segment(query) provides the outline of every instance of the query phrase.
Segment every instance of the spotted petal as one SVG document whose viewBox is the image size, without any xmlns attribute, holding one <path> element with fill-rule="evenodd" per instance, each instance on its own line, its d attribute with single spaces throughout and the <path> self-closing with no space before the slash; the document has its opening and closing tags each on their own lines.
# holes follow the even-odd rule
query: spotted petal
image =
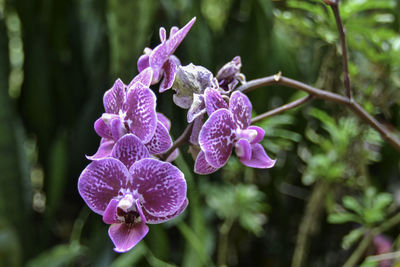
<svg viewBox="0 0 400 267">
<path fill-rule="evenodd" d="M 250 125 L 251 121 L 252 104 L 251 103 L 247 96 L 239 91 L 236 91 L 231 94 L 229 108 L 233 115 L 234 119 L 237 124 L 241 129 L 245 129 Z"/>
<path fill-rule="evenodd" d="M 168 150 L 172 145 L 172 140 L 170 136 L 167 128 L 159 121 L 158 120 L 156 130 L 153 136 L 150 141 L 145 145 L 150 153 L 150 154 L 154 155 L 162 153 Z"/>
<path fill-rule="evenodd" d="M 242 163 L 247 166 L 254 168 L 270 168 L 274 166 L 276 161 L 269 158 L 261 144 L 252 144 L 252 150 L 251 157 L 250 159 L 240 158 L 239 158 Z"/>
<path fill-rule="evenodd" d="M 205 102 L 207 113 L 210 116 L 215 111 L 221 108 L 228 108 L 228 106 L 226 102 L 220 94 L 216 89 L 208 88 L 207 88 L 204 93 L 205 98 Z"/>
<path fill-rule="evenodd" d="M 203 151 L 200 151 L 196 159 L 194 168 L 194 172 L 198 174 L 204 175 L 212 173 L 218 170 L 219 169 L 212 166 L 206 161 L 205 154 Z"/>
<path fill-rule="evenodd" d="M 163 66 L 164 73 L 164 77 L 160 85 L 159 92 L 161 93 L 171 88 L 174 82 L 175 77 L 177 69 L 177 65 L 174 61 L 169 59 L 170 60 L 167 60 Z"/>
<path fill-rule="evenodd" d="M 137 82 L 129 91 L 126 102 L 124 105 L 124 110 L 126 113 L 125 122 L 127 122 L 131 132 L 141 139 L 143 143 L 147 143 L 152 137 L 156 129 L 157 123 L 155 107 L 156 107 L 156 97 L 150 89 L 139 82 Z"/>
<path fill-rule="evenodd" d="M 156 217 L 151 215 L 144 210 L 143 212 L 145 217 L 146 217 L 148 225 L 149 224 L 158 224 L 172 219 L 180 215 L 188 205 L 188 199 L 186 198 L 179 209 L 174 213 L 170 215 L 162 217 Z"/>
<path fill-rule="evenodd" d="M 91 163 L 84 169 L 79 178 L 78 183 L 78 189 L 81 196 L 89 207 L 95 212 L 102 215 L 112 198 L 118 195 L 118 193 L 121 188 L 126 187 L 127 181 L 131 178 L 127 168 L 119 160 L 112 158 L 104 158 Z"/>
<path fill-rule="evenodd" d="M 173 30 L 174 34 L 172 36 L 171 35 L 167 41 L 167 53 L 170 55 L 172 55 L 175 51 L 179 45 L 183 40 L 195 22 L 196 21 L 196 17 L 194 17 L 183 27 L 181 29 L 177 31 Z"/>
<path fill-rule="evenodd" d="M 115 246 L 114 251 L 122 253 L 128 251 L 134 247 L 137 243 L 141 241 L 148 232 L 149 228 L 145 223 L 142 222 L 138 223 L 129 224 L 123 223 L 112 224 L 109 228 L 108 232 L 111 239 Z"/>
<path fill-rule="evenodd" d="M 163 114 L 159 112 L 157 112 L 157 120 L 161 122 L 167 129 L 169 131 L 171 127 L 171 121 Z"/>
<path fill-rule="evenodd" d="M 139 138 L 132 134 L 127 134 L 122 137 L 116 142 L 112 151 L 111 156 L 120 160 L 128 169 L 135 162 L 139 160 L 144 158 L 148 158 L 150 155 L 148 150 L 143 144 Z"/>
<path fill-rule="evenodd" d="M 186 197 L 186 182 L 183 173 L 177 168 L 168 162 L 164 162 L 154 159 L 142 159 L 142 160 L 135 162 L 130 169 L 133 180 L 132 185 L 132 189 L 137 191 L 140 197 L 143 210 L 155 217 L 163 217 L 174 214 L 181 206 Z"/>
<path fill-rule="evenodd" d="M 235 132 L 236 126 L 230 111 L 226 109 L 219 109 L 213 113 L 205 123 L 202 128 L 199 135 L 199 143 L 201 148 L 205 153 L 205 157 L 208 163 L 215 168 L 219 168 L 225 165 L 230 156 L 231 155 L 235 137 Z"/>
<path fill-rule="evenodd" d="M 125 100 L 125 86 L 123 82 L 119 79 L 117 79 L 114 84 L 112 88 L 107 91 L 104 95 L 103 100 L 103 102 L 106 113 L 117 114 L 122 107 L 123 103 Z"/>
<path fill-rule="evenodd" d="M 139 72 L 143 72 L 142 71 L 150 66 L 149 63 L 149 54 L 142 54 L 144 55 L 140 56 L 137 63 L 138 69 Z"/>
<path fill-rule="evenodd" d="M 140 72 L 137 76 L 135 76 L 129 84 L 127 88 L 128 88 L 129 91 L 129 88 L 133 87 L 133 86 L 136 82 L 140 82 L 144 85 L 148 87 L 151 83 L 153 75 L 153 71 L 151 68 L 147 67 L 141 71 Z"/>
<path fill-rule="evenodd" d="M 160 44 L 156 47 L 154 49 L 151 53 L 149 59 L 149 64 L 153 71 L 153 75 L 152 84 L 156 84 L 161 78 L 163 72 L 162 68 L 164 64 L 168 59 L 169 55 L 167 51 L 167 43 L 165 42 Z"/>
</svg>

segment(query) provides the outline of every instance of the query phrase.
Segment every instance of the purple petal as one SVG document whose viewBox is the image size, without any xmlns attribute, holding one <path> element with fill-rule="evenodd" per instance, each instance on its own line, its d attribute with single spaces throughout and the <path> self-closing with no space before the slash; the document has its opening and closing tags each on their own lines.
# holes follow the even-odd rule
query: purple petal
<svg viewBox="0 0 400 267">
<path fill-rule="evenodd" d="M 173 54 L 179 45 L 183 40 L 193 25 L 196 20 L 196 17 L 195 17 L 186 24 L 186 25 L 176 32 L 171 36 L 169 38 L 167 41 L 168 50 L 167 51 L 169 55 Z"/>
<path fill-rule="evenodd" d="M 143 144 L 139 138 L 132 134 L 126 134 L 115 143 L 111 156 L 121 161 L 128 169 L 135 162 L 141 159 L 149 157 L 150 155 L 148 150 Z"/>
<path fill-rule="evenodd" d="M 120 221 L 118 218 L 117 211 L 117 207 L 119 202 L 118 200 L 113 198 L 109 203 L 103 215 L 103 220 L 106 224 L 110 224 L 119 223 Z"/>
<path fill-rule="evenodd" d="M 108 232 L 111 239 L 115 247 L 114 251 L 121 253 L 126 252 L 133 248 L 137 243 L 141 241 L 148 232 L 149 228 L 145 223 L 141 222 L 141 223 L 128 224 L 124 223 L 112 224 L 109 228 Z"/>
<path fill-rule="evenodd" d="M 167 60 L 163 66 L 164 74 L 164 78 L 161 83 L 160 85 L 159 92 L 161 93 L 171 88 L 174 82 L 177 68 L 177 66 L 173 60 Z"/>
<path fill-rule="evenodd" d="M 144 55 L 140 56 L 137 63 L 138 69 L 139 72 L 143 72 L 142 71 L 150 66 L 149 63 L 149 54 L 142 54 Z"/>
<path fill-rule="evenodd" d="M 160 39 L 161 43 L 165 42 L 166 40 L 166 31 L 164 27 L 160 27 L 159 32 Z"/>
<path fill-rule="evenodd" d="M 162 68 L 164 64 L 168 59 L 169 55 L 167 51 L 167 42 L 158 45 L 151 53 L 149 59 L 149 64 L 153 71 L 153 75 L 152 84 L 156 84 L 161 78 L 163 72 Z"/>
<path fill-rule="evenodd" d="M 111 121 L 110 126 L 111 124 L 111 129 L 112 137 L 115 141 L 119 140 L 121 137 L 127 133 L 127 129 L 126 129 L 124 124 L 122 124 L 121 120 L 119 117 L 112 120 Z"/>
<path fill-rule="evenodd" d="M 112 88 L 107 91 L 104 95 L 103 100 L 103 102 L 106 113 L 117 114 L 122 107 L 123 104 L 125 100 L 125 86 L 123 82 L 119 79 L 117 79 L 114 84 Z"/>
<path fill-rule="evenodd" d="M 100 118 L 95 121 L 94 125 L 94 129 L 95 131 L 100 137 L 110 139 L 112 138 L 112 134 L 110 130 L 110 127 L 106 124 L 102 118 L 101 116 Z"/>
<path fill-rule="evenodd" d="M 257 131 L 257 135 L 255 139 L 251 141 L 251 144 L 255 144 L 260 142 L 264 137 L 265 133 L 264 129 L 260 128 L 262 127 L 254 126 L 249 126 L 248 129 L 251 130 L 255 130 Z"/>
<path fill-rule="evenodd" d="M 252 153 L 252 149 L 251 145 L 248 140 L 244 139 L 240 139 L 235 145 L 235 150 L 236 154 L 240 159 L 247 160 L 247 161 L 251 159 Z"/>
<path fill-rule="evenodd" d="M 177 149 L 176 149 L 169 155 L 165 161 L 167 162 L 171 162 L 175 160 L 180 154 L 178 147 Z"/>
<path fill-rule="evenodd" d="M 172 140 L 170 136 L 167 128 L 159 121 L 158 120 L 156 130 L 153 136 L 150 141 L 145 145 L 150 153 L 150 154 L 154 155 L 162 153 L 168 150 L 172 145 Z"/>
<path fill-rule="evenodd" d="M 133 178 L 132 189 L 137 191 L 140 197 L 143 208 L 149 214 L 156 217 L 164 217 L 175 213 L 182 204 L 186 196 L 186 182 L 183 173 L 177 168 L 168 162 L 164 162 L 154 159 L 143 159 L 134 163 L 130 169 Z"/>
<path fill-rule="evenodd" d="M 169 131 L 171 127 L 171 121 L 163 114 L 159 112 L 157 112 L 157 120 L 161 122 L 167 129 Z"/>
<path fill-rule="evenodd" d="M 205 154 L 203 151 L 200 151 L 196 159 L 194 168 L 194 172 L 198 174 L 204 175 L 212 173 L 218 170 L 219 169 L 212 166 L 206 161 Z"/>
<path fill-rule="evenodd" d="M 124 105 L 124 110 L 126 111 L 126 115 L 125 120 L 129 127 L 131 132 L 141 139 L 143 143 L 149 142 L 153 135 L 156 129 L 157 123 L 155 107 L 156 107 L 156 96 L 150 89 L 139 82 L 137 82 L 129 91 L 126 102 Z"/>
<path fill-rule="evenodd" d="M 157 224 L 165 222 L 176 217 L 182 213 L 187 206 L 188 204 L 188 199 L 186 198 L 179 209 L 174 213 L 171 215 L 166 216 L 162 217 L 156 217 L 151 215 L 144 210 L 144 216 L 146 217 L 148 225 L 149 224 Z"/>
<path fill-rule="evenodd" d="M 129 91 L 129 88 L 133 87 L 136 82 L 141 82 L 144 86 L 149 87 L 151 83 L 153 75 L 153 71 L 149 66 L 141 71 L 140 72 L 137 76 L 135 76 L 129 84 L 127 88 L 128 88 Z"/>
<path fill-rule="evenodd" d="M 173 61 L 175 64 L 175 65 L 180 66 L 181 64 L 180 60 L 174 55 L 170 55 L 169 60 Z"/>
<path fill-rule="evenodd" d="M 180 29 L 176 26 L 172 26 L 174 27 L 171 27 L 170 32 L 170 36 L 169 34 L 170 37 L 174 35 L 175 33 L 176 35 L 176 32 Z"/>
<path fill-rule="evenodd" d="M 251 159 L 247 160 L 240 157 L 240 161 L 245 165 L 254 168 L 270 168 L 274 166 L 276 161 L 269 158 L 261 144 L 252 144 L 252 152 Z"/>
<path fill-rule="evenodd" d="M 205 99 L 205 103 L 208 115 L 211 116 L 212 113 L 217 110 L 221 108 L 225 108 L 228 109 L 228 106 L 226 102 L 217 90 L 211 88 L 207 88 L 204 93 Z"/>
<path fill-rule="evenodd" d="M 112 158 L 106 158 L 94 161 L 87 166 L 82 172 L 78 181 L 78 189 L 81 196 L 89 207 L 95 212 L 102 215 L 112 198 L 118 195 L 119 190 L 127 185 L 127 181 L 131 178 L 127 168 L 119 160 Z"/>
<path fill-rule="evenodd" d="M 233 115 L 234 119 L 237 124 L 241 129 L 245 129 L 249 126 L 251 122 L 251 118 L 252 106 L 250 101 L 247 96 L 240 92 L 240 91 L 236 91 L 231 94 L 229 108 Z"/>
<path fill-rule="evenodd" d="M 198 145 L 199 143 L 198 138 L 199 140 L 199 134 L 202 127 L 204 123 L 204 114 L 203 114 L 195 119 L 194 118 L 192 130 L 190 137 L 190 143 L 195 144 L 193 145 Z"/>
<path fill-rule="evenodd" d="M 235 132 L 236 126 L 230 111 L 226 109 L 219 109 L 213 113 L 205 123 L 202 128 L 199 135 L 199 142 L 201 149 L 205 152 L 205 156 L 208 163 L 215 168 L 219 168 L 225 165 L 230 156 L 231 155 L 235 137 Z"/>
<path fill-rule="evenodd" d="M 92 160 L 96 160 L 107 157 L 112 154 L 111 153 L 112 149 L 115 143 L 114 140 L 110 139 L 102 139 L 100 143 L 100 145 L 97 151 L 94 155 L 90 156 L 86 156 L 87 159 Z"/>
</svg>

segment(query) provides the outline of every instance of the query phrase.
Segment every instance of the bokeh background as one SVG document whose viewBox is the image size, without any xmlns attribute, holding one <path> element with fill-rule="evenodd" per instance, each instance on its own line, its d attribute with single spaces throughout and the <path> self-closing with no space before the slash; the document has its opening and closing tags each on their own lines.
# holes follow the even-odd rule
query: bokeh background
<svg viewBox="0 0 400 267">
<path fill-rule="evenodd" d="M 322 1 L 270 0 L 130 0 L 0 0 L 0 266 L 220 266 L 341 266 L 372 229 L 383 229 L 382 224 L 389 221 L 391 225 L 372 237 L 357 262 L 366 266 L 376 266 L 383 263 L 366 256 L 393 251 L 386 266 L 394 265 L 399 259 L 399 224 L 396 220 L 400 203 L 400 153 L 383 141 L 377 133 L 343 107 L 318 99 L 301 107 L 273 117 L 258 124 L 267 131 L 263 144 L 271 157 L 277 158 L 276 167 L 268 170 L 256 170 L 243 167 L 233 156 L 225 168 L 209 176 L 198 176 L 193 173 L 193 161 L 186 146 L 181 147 L 181 156 L 174 162 L 185 174 L 188 184 L 189 207 L 179 218 L 161 225 L 152 225 L 146 238 L 130 252 L 120 255 L 115 253 L 101 217 L 87 209 L 77 190 L 77 180 L 82 170 L 90 162 L 84 157 L 95 153 L 100 140 L 93 130 L 93 122 L 103 113 L 102 96 L 119 76 L 126 84 L 137 74 L 136 62 L 145 47 L 155 47 L 159 42 L 158 27 L 182 26 L 195 15 L 198 20 L 176 53 L 184 65 L 191 63 L 204 66 L 214 73 L 236 55 L 240 55 L 247 80 L 275 74 L 280 71 L 287 76 L 329 91 L 343 94 L 341 55 L 336 25 L 330 9 Z M 400 0 L 340 0 L 340 7 L 347 32 L 350 60 L 350 75 L 355 98 L 369 112 L 393 130 L 399 129 L 400 121 Z M 305 94 L 285 87 L 273 86 L 259 89 L 249 94 L 256 115 L 300 97 Z M 185 127 L 186 112 L 173 105 L 171 91 L 158 96 L 157 109 L 172 119 L 172 137 L 177 138 Z"/>
</svg>

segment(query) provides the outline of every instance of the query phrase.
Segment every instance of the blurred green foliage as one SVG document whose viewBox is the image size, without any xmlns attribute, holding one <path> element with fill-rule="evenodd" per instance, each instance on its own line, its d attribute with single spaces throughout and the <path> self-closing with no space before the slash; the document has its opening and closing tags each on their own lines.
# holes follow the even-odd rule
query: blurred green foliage
<svg viewBox="0 0 400 267">
<path fill-rule="evenodd" d="M 400 183 L 399 178 L 399 153 L 383 142 L 380 136 L 343 107 L 318 100 L 257 123 L 267 132 L 262 144 L 277 162 L 276 168 L 268 170 L 256 170 L 245 167 L 233 156 L 225 168 L 210 176 L 198 176 L 193 173 L 193 161 L 184 145 L 175 164 L 184 172 L 188 185 L 189 206 L 179 218 L 161 225 L 152 225 L 148 236 L 130 252 L 120 255 L 113 252 L 106 226 L 98 215 L 88 210 L 77 191 L 77 180 L 81 171 L 88 163 L 84 156 L 95 152 L 100 140 L 93 131 L 93 124 L 102 112 L 102 96 L 118 76 L 127 84 L 137 73 L 136 62 L 145 47 L 153 47 L 159 43 L 158 27 L 182 26 L 193 16 L 197 16 L 197 22 L 175 54 L 186 64 L 202 65 L 214 72 L 235 56 L 240 54 L 243 64 L 242 71 L 249 80 L 283 71 L 284 75 L 311 84 L 328 91 L 343 93 L 340 43 L 333 15 L 328 6 L 318 0 L 226 0 L 222 1 L 158 0 L 88 0 L 82 1 L 0 0 L 0 266 L 214 266 L 222 262 L 229 266 L 289 266 L 294 252 L 301 250 L 308 255 L 305 266 L 341 266 L 368 230 L 384 222 L 399 210 Z M 400 0 L 340 0 L 340 8 L 348 39 L 351 83 L 355 99 L 372 115 L 400 129 Z M 273 86 L 252 91 L 249 95 L 254 107 L 254 114 L 259 114 L 305 95 L 291 89 Z M 176 139 L 184 128 L 186 115 L 172 104 L 172 92 L 157 96 L 158 110 L 166 114 L 173 122 L 172 134 Z M 323 216 L 316 216 L 309 201 L 321 187 L 324 191 L 318 204 Z M 312 236 L 306 249 L 299 246 L 295 239 L 303 234 Z M 392 240 L 400 240 L 399 229 L 398 225 L 385 233 Z M 300 232 L 302 221 L 311 222 L 312 232 Z M 394 242 L 392 250 L 398 250 L 400 242 Z"/>
</svg>

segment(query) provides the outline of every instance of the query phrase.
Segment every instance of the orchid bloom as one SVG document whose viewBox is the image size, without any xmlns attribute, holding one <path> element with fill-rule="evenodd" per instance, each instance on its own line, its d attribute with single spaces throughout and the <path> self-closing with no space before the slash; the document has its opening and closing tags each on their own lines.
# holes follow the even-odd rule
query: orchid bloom
<svg viewBox="0 0 400 267">
<path fill-rule="evenodd" d="M 163 153 L 172 145 L 172 141 L 169 132 L 165 125 L 159 120 L 160 116 L 156 112 L 156 96 L 149 87 L 152 79 L 152 68 L 147 68 L 136 76 L 127 87 L 119 78 L 114 84 L 113 87 L 106 92 L 103 99 L 105 113 L 95 122 L 94 127 L 97 134 L 102 137 L 99 149 L 94 155 L 87 158 L 92 159 L 99 159 L 109 156 L 114 145 L 122 136 L 128 133 L 133 133 L 146 145 L 152 155 Z"/>
<path fill-rule="evenodd" d="M 144 54 L 139 58 L 137 63 L 139 72 L 140 72 L 149 67 L 153 70 L 153 75 L 151 84 L 155 84 L 159 82 L 164 75 L 164 78 L 160 84 L 159 92 L 163 92 L 171 88 L 175 78 L 177 68 L 180 64 L 179 59 L 175 56 L 173 54 L 185 37 L 195 22 L 196 18 L 195 17 L 187 23 L 184 27 L 180 29 L 175 26 L 171 28 L 169 38 L 166 38 L 166 32 L 165 28 L 161 27 L 159 32 L 161 43 L 153 49 L 147 48 L 144 50 Z"/>
<path fill-rule="evenodd" d="M 103 221 L 110 225 L 109 230 L 109 235 L 115 246 L 114 251 L 119 252 L 125 252 L 130 250 L 147 234 L 149 229 L 146 224 L 154 224 L 167 221 L 181 214 L 188 204 L 186 196 L 186 183 L 183 173 L 170 163 L 148 158 L 150 154 L 139 138 L 132 134 L 127 134 L 118 140 L 112 150 L 111 157 L 93 161 L 82 172 L 78 181 L 78 191 L 88 206 L 95 212 L 103 216 Z"/>
<path fill-rule="evenodd" d="M 195 172 L 201 174 L 206 174 L 214 172 L 226 164 L 231 154 L 233 149 L 235 149 L 236 154 L 244 165 L 255 168 L 270 168 L 274 166 L 275 160 L 270 159 L 262 146 L 259 142 L 263 139 L 265 133 L 263 129 L 257 126 L 250 126 L 252 106 L 247 96 L 238 91 L 233 92 L 230 98 L 229 106 L 218 92 L 219 91 L 208 88 L 205 92 L 205 101 L 207 112 L 209 117 L 202 127 L 199 134 L 199 143 L 201 150 L 197 157 L 195 164 Z"/>
</svg>

